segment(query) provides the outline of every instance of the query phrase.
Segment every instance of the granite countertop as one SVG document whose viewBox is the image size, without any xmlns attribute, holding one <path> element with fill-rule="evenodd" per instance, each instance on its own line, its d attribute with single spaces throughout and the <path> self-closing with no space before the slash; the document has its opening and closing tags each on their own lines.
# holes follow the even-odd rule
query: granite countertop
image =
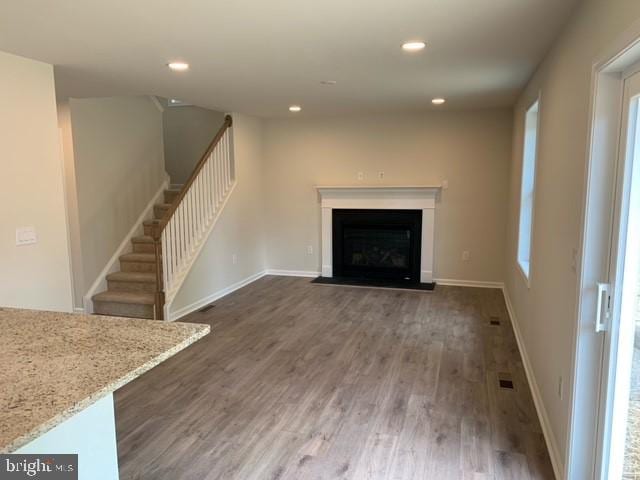
<svg viewBox="0 0 640 480">
<path fill-rule="evenodd" d="M 11 452 L 26 444 L 111 392 L 126 384 L 209 333 L 209 325 L 134 319 L 0 308 L 0 452 Z"/>
</svg>

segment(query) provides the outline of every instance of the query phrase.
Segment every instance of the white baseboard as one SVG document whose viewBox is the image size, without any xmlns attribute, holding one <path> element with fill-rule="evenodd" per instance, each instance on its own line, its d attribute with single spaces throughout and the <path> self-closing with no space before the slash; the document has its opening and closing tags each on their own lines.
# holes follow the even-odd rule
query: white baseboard
<svg viewBox="0 0 640 480">
<path fill-rule="evenodd" d="M 528 382 L 545 440 L 549 453 L 555 476 L 558 480 L 563 478 L 564 466 L 562 463 L 557 444 L 555 440 L 548 415 L 537 384 L 516 316 L 507 290 L 504 286 L 502 289 L 505 302 L 514 332 Z"/>
<path fill-rule="evenodd" d="M 156 203 L 164 203 L 160 201 L 169 184 L 168 176 L 135 222 L 132 227 L 119 246 L 95 280 L 83 298 L 84 313 L 93 313 L 93 305 L 92 298 L 97 292 L 107 290 L 107 283 L 106 276 L 117 271 L 119 267 L 119 257 L 126 253 L 130 253 L 132 248 L 131 243 L 132 237 L 143 234 L 143 222 L 148 219 L 153 217 L 153 209 Z"/>
<path fill-rule="evenodd" d="M 285 270 L 269 269 L 265 271 L 267 275 L 285 276 L 304 277 L 317 277 L 321 275 L 321 272 L 317 271 L 309 271 L 289 270 Z"/>
<path fill-rule="evenodd" d="M 493 288 L 504 289 L 504 286 L 503 282 L 483 281 L 467 280 L 451 279 L 447 279 L 437 278 L 433 280 L 439 285 L 448 286 L 474 287 L 479 288 Z"/>
<path fill-rule="evenodd" d="M 207 305 L 261 278 L 267 274 L 265 270 L 254 274 L 242 280 L 217 291 L 182 308 L 170 312 L 168 319 L 170 321 L 174 321 Z"/>
</svg>

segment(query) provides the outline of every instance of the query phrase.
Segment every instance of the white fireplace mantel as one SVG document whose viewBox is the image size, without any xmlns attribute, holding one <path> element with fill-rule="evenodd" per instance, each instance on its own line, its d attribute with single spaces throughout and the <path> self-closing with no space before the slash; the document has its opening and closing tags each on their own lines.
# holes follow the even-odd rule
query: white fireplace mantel
<svg viewBox="0 0 640 480">
<path fill-rule="evenodd" d="M 322 277 L 333 277 L 332 224 L 332 209 L 391 209 L 422 210 L 421 275 L 421 282 L 428 283 L 433 281 L 434 237 L 434 225 L 436 201 L 440 193 L 441 186 L 316 186 L 320 199 L 322 214 L 321 218 L 322 228 Z"/>
</svg>

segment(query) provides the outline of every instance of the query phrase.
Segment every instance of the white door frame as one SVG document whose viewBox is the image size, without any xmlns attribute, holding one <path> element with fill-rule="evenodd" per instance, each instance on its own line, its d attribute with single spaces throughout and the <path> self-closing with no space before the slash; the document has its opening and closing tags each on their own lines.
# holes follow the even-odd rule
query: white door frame
<svg viewBox="0 0 640 480">
<path fill-rule="evenodd" d="M 610 262 L 609 281 L 613 286 L 611 293 L 611 323 L 605 335 L 605 355 L 603 359 L 603 372 L 601 384 L 601 405 L 599 415 L 601 424 L 598 449 L 602 479 L 621 478 L 623 471 L 622 456 L 625 445 L 626 415 L 619 416 L 626 411 L 629 391 L 629 376 L 617 374 L 625 371 L 624 365 L 618 363 L 622 358 L 619 354 L 629 348 L 633 349 L 633 332 L 625 332 L 626 324 L 621 321 L 634 313 L 628 311 L 629 281 L 628 276 L 631 264 L 635 264 L 633 270 L 637 270 L 637 259 L 635 250 L 628 258 L 627 243 L 630 234 L 632 240 L 637 240 L 638 232 L 638 214 L 630 211 L 630 205 L 638 201 L 638 192 L 640 188 L 639 165 L 634 163 L 631 154 L 636 153 L 638 121 L 638 97 L 640 97 L 640 80 L 637 65 L 624 72 L 625 89 L 621 120 L 622 119 L 619 153 L 616 178 L 616 186 Z M 635 284 L 631 288 L 631 293 L 635 293 Z M 619 454 L 612 458 L 612 452 Z"/>
<path fill-rule="evenodd" d="M 629 205 L 632 186 L 636 194 L 638 185 L 632 185 L 632 179 L 637 183 L 637 175 L 634 179 L 633 170 L 638 168 L 629 157 L 631 140 L 635 146 L 638 109 L 636 100 L 632 105 L 632 99 L 640 94 L 640 89 L 637 75 L 632 78 L 635 68 L 622 74 L 625 87 L 623 97 L 618 155 L 616 170 L 614 205 L 612 211 L 611 251 L 609 263 L 609 270 L 607 282 L 611 285 L 609 295 L 611 305 L 610 309 L 611 313 L 608 327 L 604 334 L 604 353 L 602 363 L 599 421 L 599 432 L 596 450 L 599 463 L 596 469 L 602 479 L 622 478 L 622 458 L 616 455 L 612 458 L 611 452 L 624 449 L 624 432 L 626 425 L 621 425 L 619 419 L 614 419 L 614 413 L 621 413 L 626 405 L 620 405 L 620 393 L 624 393 L 620 388 L 624 382 L 623 378 L 617 375 L 621 366 L 617 364 L 621 338 L 622 294 L 628 287 L 624 281 L 626 260 L 627 225 L 631 219 Z M 633 78 L 634 85 L 629 86 L 625 84 Z M 636 92 L 630 95 L 629 88 Z"/>
<path fill-rule="evenodd" d="M 609 358 L 609 352 L 605 350 L 605 336 L 595 331 L 595 316 L 597 301 L 597 282 L 607 281 L 609 274 L 609 257 L 612 243 L 613 219 L 612 208 L 615 198 L 616 168 L 621 126 L 624 72 L 640 60 L 640 21 L 623 35 L 592 68 L 592 93 L 591 120 L 587 163 L 585 171 L 585 196 L 583 206 L 583 230 L 580 243 L 581 256 L 577 294 L 577 319 L 575 325 L 574 344 L 573 377 L 570 403 L 571 407 L 569 431 L 567 438 L 567 456 L 564 479 L 599 479 L 603 461 L 598 439 L 604 438 L 600 427 L 605 424 L 601 383 L 602 372 L 607 370 L 608 365 L 603 367 L 603 359 Z"/>
</svg>

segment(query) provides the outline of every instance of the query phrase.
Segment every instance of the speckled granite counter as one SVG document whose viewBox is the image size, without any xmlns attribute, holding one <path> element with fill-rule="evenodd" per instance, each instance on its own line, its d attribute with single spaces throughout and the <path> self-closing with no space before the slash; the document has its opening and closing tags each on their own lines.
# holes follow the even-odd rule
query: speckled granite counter
<svg viewBox="0 0 640 480">
<path fill-rule="evenodd" d="M 209 333 L 209 325 L 166 322 L 0 308 L 0 452 L 11 452 L 26 444 L 90 405 L 103 396 L 114 391 Z"/>
</svg>

